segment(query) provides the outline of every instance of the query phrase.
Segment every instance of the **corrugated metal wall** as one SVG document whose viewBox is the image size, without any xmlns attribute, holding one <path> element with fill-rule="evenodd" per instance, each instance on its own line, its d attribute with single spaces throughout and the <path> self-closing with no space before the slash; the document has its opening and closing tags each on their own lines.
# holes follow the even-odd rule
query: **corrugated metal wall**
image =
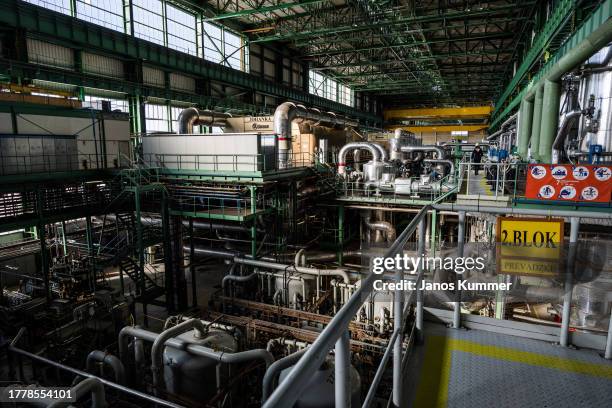
<svg viewBox="0 0 612 408">
<path fill-rule="evenodd" d="M 87 53 L 89 52 L 82 52 L 82 67 L 84 72 L 91 73 L 118 78 L 124 78 L 125 74 L 124 69 L 123 62 L 120 60 L 97 54 Z"/>
<path fill-rule="evenodd" d="M 28 61 L 33 63 L 52 66 L 56 67 L 74 69 L 74 54 L 73 49 L 30 38 L 27 38 L 27 45 Z"/>
</svg>

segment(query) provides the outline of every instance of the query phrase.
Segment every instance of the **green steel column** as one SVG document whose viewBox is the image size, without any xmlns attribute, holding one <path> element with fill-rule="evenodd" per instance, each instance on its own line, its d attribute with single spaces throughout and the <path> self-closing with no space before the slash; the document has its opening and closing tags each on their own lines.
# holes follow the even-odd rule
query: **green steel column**
<svg viewBox="0 0 612 408">
<path fill-rule="evenodd" d="M 46 236 L 45 231 L 44 224 L 37 224 L 37 235 L 40 243 L 41 255 L 41 264 L 44 283 L 45 289 L 45 295 L 48 303 L 51 299 L 51 295 L 49 283 L 49 261 L 47 252 L 46 241 Z"/>
<path fill-rule="evenodd" d="M 134 199 L 136 207 L 136 248 L 138 259 L 138 274 L 140 289 L 140 295 L 144 297 L 145 291 L 144 261 L 144 246 L 142 230 L 141 208 L 140 203 L 140 187 L 136 186 L 134 189 Z M 143 305 L 143 312 L 144 310 L 144 303 Z"/>
<path fill-rule="evenodd" d="M 174 256 L 172 242 L 172 236 L 173 230 L 171 231 L 168 203 L 166 194 L 162 194 L 160 211 L 162 223 L 163 248 L 164 254 L 164 263 L 165 271 L 164 278 L 166 291 L 165 298 L 168 311 L 175 311 L 174 272 L 175 268 L 174 261 Z"/>
<path fill-rule="evenodd" d="M 561 83 L 546 80 L 544 84 L 542 111 L 542 120 L 540 132 L 539 155 L 540 161 L 544 163 L 550 163 L 552 160 L 552 145 L 557 132 L 559 116 L 559 110 L 561 90 Z"/>
<path fill-rule="evenodd" d="M 90 258 L 91 288 L 95 292 L 95 283 L 96 279 L 95 274 L 94 248 L 93 234 L 92 229 L 93 231 L 92 225 L 91 216 L 86 216 L 86 234 L 88 253 Z"/>
<path fill-rule="evenodd" d="M 192 306 L 197 308 L 197 275 L 195 265 L 195 256 L 194 237 L 193 218 L 189 218 L 189 226 L 190 248 L 190 253 L 189 264 L 191 277 L 192 289 Z"/>
<path fill-rule="evenodd" d="M 518 152 L 520 156 L 523 160 L 526 160 L 528 152 L 529 142 L 531 135 L 531 130 L 533 111 L 533 102 L 523 99 L 520 106 L 519 123 L 518 146 Z"/>
<path fill-rule="evenodd" d="M 43 209 L 43 195 L 39 185 L 36 190 L 36 211 L 37 209 L 38 222 L 36 226 L 36 237 L 39 239 L 41 252 L 41 266 L 45 288 L 45 293 L 47 302 L 50 302 L 51 296 L 49 281 L 49 272 L 50 266 L 47 252 L 45 228 Z"/>
<path fill-rule="evenodd" d="M 535 98 L 533 118 L 532 124 L 531 149 L 531 155 L 534 159 L 538 160 L 540 159 L 539 152 L 539 147 L 541 128 L 542 116 L 543 94 L 543 87 L 539 86 L 536 91 Z"/>
<path fill-rule="evenodd" d="M 344 231 L 344 225 L 345 209 L 343 205 L 339 205 L 338 210 L 338 263 L 341 267 L 343 263 L 343 253 Z"/>
<path fill-rule="evenodd" d="M 257 254 L 256 239 L 256 218 L 254 217 L 252 221 L 251 232 L 251 256 L 255 259 Z M 256 186 L 249 186 L 250 193 L 251 207 L 251 214 L 256 214 Z"/>
</svg>

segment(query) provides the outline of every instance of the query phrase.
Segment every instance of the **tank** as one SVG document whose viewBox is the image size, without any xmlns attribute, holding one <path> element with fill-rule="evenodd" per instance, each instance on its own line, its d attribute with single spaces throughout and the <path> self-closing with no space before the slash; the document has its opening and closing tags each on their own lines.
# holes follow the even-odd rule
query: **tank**
<svg viewBox="0 0 612 408">
<path fill-rule="evenodd" d="M 287 290 L 287 294 L 286 298 L 290 308 L 297 308 L 300 304 L 300 300 L 308 302 L 313 298 L 316 285 L 315 277 L 310 275 L 298 275 L 304 279 L 304 284 L 302 287 L 302 281 L 298 279 L 287 279 L 285 288 L 285 279 L 282 277 L 276 277 L 275 282 L 275 286 L 276 290 Z M 298 304 L 296 304 L 296 299 L 298 300 Z M 303 299 L 304 295 L 306 299 Z"/>
<path fill-rule="evenodd" d="M 380 181 L 382 177 L 383 171 L 385 167 L 385 164 L 381 162 L 376 162 L 370 161 L 363 165 L 364 181 Z"/>
<path fill-rule="evenodd" d="M 389 164 L 385 164 L 383 168 L 382 177 L 381 176 L 381 181 L 385 183 L 390 183 L 394 181 L 396 177 L 396 169 L 393 165 Z"/>
<path fill-rule="evenodd" d="M 169 393 L 183 396 L 196 401 L 207 401 L 215 395 L 217 390 L 216 367 L 218 361 L 204 357 L 195 356 L 183 350 L 166 347 L 163 354 L 164 368 L 164 379 L 166 388 Z M 235 338 L 230 334 L 221 330 L 212 329 L 206 337 L 202 339 L 195 338 L 192 331 L 177 336 L 177 338 L 189 343 L 201 345 L 219 351 L 232 353 L 238 351 L 238 344 Z M 226 382 L 229 377 L 229 366 L 222 364 L 220 372 L 222 382 Z"/>
<path fill-rule="evenodd" d="M 612 152 L 612 69 L 612 60 L 606 66 L 610 69 L 600 72 L 593 72 L 583 77 L 580 84 L 580 101 L 583 108 L 589 106 L 589 99 L 592 94 L 595 98 L 594 103 L 595 112 L 594 113 L 596 124 L 590 128 L 581 122 L 581 131 L 586 133 L 582 147 L 582 152 L 588 152 L 590 145 L 602 145 L 604 152 Z M 608 47 L 604 47 L 588 61 L 588 63 L 595 64 L 601 63 L 608 51 Z"/>
<path fill-rule="evenodd" d="M 334 371 L 334 362 L 333 358 L 328 358 L 312 376 L 309 380 L 304 392 L 296 402 L 293 408 L 335 408 Z M 361 380 L 359 374 L 355 368 L 351 364 L 350 372 L 351 407 L 360 407 Z M 279 378 L 279 385 L 285 379 L 293 367 L 289 367 L 281 372 Z"/>
</svg>

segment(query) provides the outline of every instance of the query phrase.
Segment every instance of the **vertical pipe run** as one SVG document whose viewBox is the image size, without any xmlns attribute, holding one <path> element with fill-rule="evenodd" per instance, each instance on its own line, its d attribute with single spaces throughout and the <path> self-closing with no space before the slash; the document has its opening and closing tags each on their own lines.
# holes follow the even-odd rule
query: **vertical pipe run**
<svg viewBox="0 0 612 408">
<path fill-rule="evenodd" d="M 343 205 L 339 205 L 338 210 L 338 218 L 339 222 L 338 229 L 338 255 L 337 253 L 338 261 L 338 265 L 342 267 L 343 261 L 343 254 L 344 232 L 344 221 L 345 209 Z"/>
<path fill-rule="evenodd" d="M 530 138 L 532 129 L 531 129 L 533 114 L 533 102 L 525 99 L 523 99 L 521 103 L 519 116 L 518 123 L 519 128 L 518 141 L 518 152 L 521 158 L 525 159 L 527 158 L 529 143 Z"/>
<path fill-rule="evenodd" d="M 350 408 L 351 404 L 350 375 L 350 334 L 348 330 L 345 330 L 336 342 L 335 347 L 335 408 Z"/>
<path fill-rule="evenodd" d="M 544 84 L 543 98 L 541 118 L 540 140 L 538 153 L 541 162 L 546 163 L 551 163 L 552 159 L 552 145 L 557 132 L 559 117 L 559 109 L 561 90 L 561 83 L 546 80 Z"/>
<path fill-rule="evenodd" d="M 394 321 L 394 331 L 399 332 L 393 345 L 393 387 L 392 398 L 394 407 L 400 407 L 402 398 L 402 349 L 403 337 L 402 333 L 403 319 L 403 296 L 404 294 L 402 289 L 396 289 L 394 292 L 394 303 L 393 307 Z M 403 270 L 398 268 L 395 273 L 395 279 L 398 284 L 403 280 Z"/>
<path fill-rule="evenodd" d="M 256 223 L 256 218 L 254 217 L 252 222 L 251 231 L 251 255 L 255 260 L 257 253 L 257 247 L 256 236 L 257 232 Z M 250 193 L 251 207 L 251 213 L 253 217 L 256 212 L 256 193 L 255 186 L 249 186 Z"/>
<path fill-rule="evenodd" d="M 604 356 L 604 358 L 609 360 L 612 359 L 612 310 L 611 310 L 609 323 L 608 330 L 606 346 Z"/>
<path fill-rule="evenodd" d="M 543 87 L 539 86 L 536 91 L 533 118 L 532 125 L 531 148 L 531 155 L 534 159 L 538 160 L 540 159 L 539 152 L 539 148 L 541 129 L 542 116 L 543 96 Z"/>
<path fill-rule="evenodd" d="M 578 241 L 579 225 L 580 219 L 577 217 L 570 217 L 570 238 L 566 272 L 565 289 L 563 300 L 562 318 L 560 334 L 560 344 L 564 347 L 569 347 L 569 332 L 570 320 L 571 304 L 573 292 L 573 273 L 575 261 L 577 241 Z"/>
<path fill-rule="evenodd" d="M 419 341 L 423 341 L 423 322 L 424 318 L 423 303 L 423 294 L 419 287 L 421 283 L 417 282 L 417 292 L 416 323 L 417 334 Z M 417 256 L 421 257 L 425 255 L 425 239 L 426 221 L 424 217 L 419 223 L 418 230 L 418 239 Z M 420 262 L 417 272 L 418 273 L 422 272 L 423 266 Z"/>
<path fill-rule="evenodd" d="M 193 218 L 189 218 L 189 226 L 190 248 L 190 261 L 189 259 L 190 271 L 192 288 L 192 306 L 197 308 L 197 274 L 195 266 L 194 227 L 193 229 Z"/>
<path fill-rule="evenodd" d="M 458 245 L 457 257 L 463 257 L 464 253 L 465 233 L 465 211 L 459 211 L 458 216 L 458 235 L 457 239 Z M 452 328 L 459 329 L 461 325 L 461 293 L 459 289 L 457 289 L 456 296 L 456 300 L 454 304 Z"/>
</svg>

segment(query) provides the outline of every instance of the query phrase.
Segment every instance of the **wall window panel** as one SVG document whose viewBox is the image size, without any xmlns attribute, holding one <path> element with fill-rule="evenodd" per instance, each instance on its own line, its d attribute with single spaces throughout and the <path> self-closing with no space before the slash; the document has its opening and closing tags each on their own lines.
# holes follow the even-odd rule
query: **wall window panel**
<svg viewBox="0 0 612 408">
<path fill-rule="evenodd" d="M 97 24 L 117 31 L 124 32 L 125 29 L 123 11 L 123 2 L 116 0 L 76 0 L 76 14 L 77 18 Z"/>
</svg>

